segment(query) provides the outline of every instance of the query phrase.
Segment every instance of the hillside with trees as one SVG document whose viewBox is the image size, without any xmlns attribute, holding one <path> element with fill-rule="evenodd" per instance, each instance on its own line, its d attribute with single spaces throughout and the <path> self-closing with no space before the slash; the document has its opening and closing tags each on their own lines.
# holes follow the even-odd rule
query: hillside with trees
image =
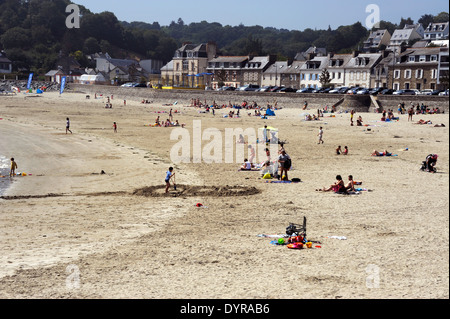
<svg viewBox="0 0 450 319">
<path fill-rule="evenodd" d="M 233 26 L 204 21 L 186 24 L 181 18 L 167 26 L 162 26 L 157 22 L 152 23 L 119 21 L 112 12 L 93 13 L 83 6 L 79 6 L 81 11 L 81 25 L 79 29 L 69 29 L 64 26 L 67 16 L 65 9 L 72 2 L 68 0 L 42 0 L 38 1 L 22 0 L 0 0 L 0 47 L 14 63 L 14 70 L 32 71 L 42 74 L 55 67 L 56 61 L 61 57 L 70 55 L 76 58 L 84 67 L 91 66 L 85 55 L 101 52 L 107 52 L 115 58 L 157 59 L 167 62 L 172 59 L 174 51 L 184 42 L 201 43 L 212 41 L 216 42 L 221 55 L 275 54 L 282 60 L 292 59 L 298 52 L 304 51 L 312 45 L 326 48 L 329 52 L 344 53 L 360 48 L 370 32 L 359 22 L 345 26 L 341 26 L 336 29 L 318 30 L 307 29 L 300 31 L 258 26 Z M 444 12 L 436 16 L 424 14 L 419 21 L 426 27 L 431 22 L 448 21 L 448 13 Z M 390 32 L 414 21 L 402 18 L 399 24 L 383 21 L 380 28 L 387 28 Z"/>
</svg>

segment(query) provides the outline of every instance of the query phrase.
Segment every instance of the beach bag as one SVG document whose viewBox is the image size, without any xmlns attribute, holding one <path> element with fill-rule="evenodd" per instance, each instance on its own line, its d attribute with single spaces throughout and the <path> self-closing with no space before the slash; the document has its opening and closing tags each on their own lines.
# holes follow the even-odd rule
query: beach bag
<svg viewBox="0 0 450 319">
<path fill-rule="evenodd" d="M 272 179 L 272 175 L 270 173 L 266 173 L 263 177 L 263 179 L 268 180 L 268 179 Z"/>
</svg>

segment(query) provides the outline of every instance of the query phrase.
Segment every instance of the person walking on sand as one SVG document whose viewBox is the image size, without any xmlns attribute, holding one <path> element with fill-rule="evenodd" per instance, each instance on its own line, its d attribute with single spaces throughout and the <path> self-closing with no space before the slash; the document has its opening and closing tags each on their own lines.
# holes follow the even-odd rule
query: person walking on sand
<svg viewBox="0 0 450 319">
<path fill-rule="evenodd" d="M 66 118 L 66 133 L 67 135 L 69 131 L 71 134 L 73 134 L 71 130 L 70 129 L 70 119 L 68 118 Z"/>
<path fill-rule="evenodd" d="M 173 109 L 170 109 L 169 116 L 170 121 L 173 122 Z"/>
<path fill-rule="evenodd" d="M 117 124 L 115 121 L 113 124 L 114 133 L 117 133 Z"/>
<path fill-rule="evenodd" d="M 17 163 L 16 163 L 14 158 L 11 158 L 11 162 L 10 177 L 11 177 L 15 176 L 16 172 L 15 172 L 18 167 Z"/>
<path fill-rule="evenodd" d="M 323 127 L 320 127 L 318 135 L 319 139 L 318 145 L 319 144 L 324 144 L 323 137 L 323 132 L 324 134 Z"/>
</svg>

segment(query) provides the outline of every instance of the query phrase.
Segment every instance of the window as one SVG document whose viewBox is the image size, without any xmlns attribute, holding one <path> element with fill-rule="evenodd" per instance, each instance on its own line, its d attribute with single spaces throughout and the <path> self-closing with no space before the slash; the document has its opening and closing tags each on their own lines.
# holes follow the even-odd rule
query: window
<svg viewBox="0 0 450 319">
<path fill-rule="evenodd" d="M 400 71 L 399 70 L 395 70 L 394 73 L 394 77 L 395 79 L 399 79 L 400 77 Z"/>
<path fill-rule="evenodd" d="M 437 55 L 431 55 L 431 61 L 435 62 L 436 61 L 438 60 Z"/>
<path fill-rule="evenodd" d="M 416 78 L 418 79 L 422 79 L 423 77 L 423 69 L 419 69 L 417 70 L 416 71 Z"/>
<path fill-rule="evenodd" d="M 425 55 L 421 55 L 419 59 L 419 62 L 425 62 L 426 60 L 426 56 Z"/>
<path fill-rule="evenodd" d="M 394 90 L 399 90 L 399 83 L 394 83 L 394 87 L 393 85 L 394 89 L 393 87 Z"/>
<path fill-rule="evenodd" d="M 409 56 L 409 62 L 415 62 L 415 57 L 413 56 Z"/>
<path fill-rule="evenodd" d="M 410 88 L 410 83 L 405 83 L 405 90 L 409 90 Z"/>
<path fill-rule="evenodd" d="M 432 79 L 436 79 L 437 77 L 437 70 L 435 69 L 433 69 L 431 73 L 431 77 Z"/>
<path fill-rule="evenodd" d="M 421 89 L 421 83 L 417 83 L 416 85 L 416 89 L 420 91 Z"/>
<path fill-rule="evenodd" d="M 407 79 L 411 78 L 411 70 L 405 70 L 404 77 Z"/>
<path fill-rule="evenodd" d="M 341 72 L 339 72 L 338 75 L 338 79 L 341 79 Z"/>
</svg>

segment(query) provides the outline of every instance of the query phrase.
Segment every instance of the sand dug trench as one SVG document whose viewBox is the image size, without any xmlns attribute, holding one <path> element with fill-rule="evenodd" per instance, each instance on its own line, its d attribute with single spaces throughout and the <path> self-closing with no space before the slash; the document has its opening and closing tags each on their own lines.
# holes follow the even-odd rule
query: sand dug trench
<svg viewBox="0 0 450 319">
<path fill-rule="evenodd" d="M 254 187 L 234 186 L 225 186 L 221 187 L 209 186 L 197 186 L 177 185 L 177 189 L 175 191 L 172 186 L 169 194 L 164 194 L 165 186 L 155 186 L 138 189 L 133 192 L 133 195 L 137 196 L 152 197 L 164 197 L 168 196 L 179 197 L 233 197 L 250 196 L 260 194 L 261 192 L 260 190 Z"/>
</svg>

